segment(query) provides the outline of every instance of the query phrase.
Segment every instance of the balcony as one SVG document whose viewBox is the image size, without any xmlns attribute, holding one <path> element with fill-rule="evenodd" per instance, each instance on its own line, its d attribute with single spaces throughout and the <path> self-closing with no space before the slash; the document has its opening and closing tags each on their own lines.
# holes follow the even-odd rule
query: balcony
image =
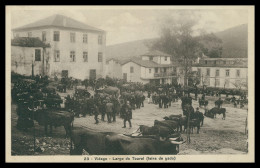
<svg viewBox="0 0 260 168">
<path fill-rule="evenodd" d="M 154 77 L 164 77 L 175 76 L 178 74 L 175 72 L 161 72 L 159 73 L 154 73 Z"/>
</svg>

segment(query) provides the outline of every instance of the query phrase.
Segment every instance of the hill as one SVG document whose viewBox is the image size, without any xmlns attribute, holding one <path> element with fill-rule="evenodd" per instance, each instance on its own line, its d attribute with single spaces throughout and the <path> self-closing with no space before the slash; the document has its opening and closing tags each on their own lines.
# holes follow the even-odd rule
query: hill
<svg viewBox="0 0 260 168">
<path fill-rule="evenodd" d="M 247 24 L 243 24 L 243 25 L 238 26 L 219 32 L 214 34 L 222 40 L 223 44 L 223 50 L 222 57 L 227 58 L 246 58 L 248 57 L 247 52 L 248 54 L 248 26 Z"/>
<path fill-rule="evenodd" d="M 149 51 L 149 49 L 146 45 L 146 43 L 148 43 L 153 40 L 151 39 L 147 39 L 143 40 L 134 41 L 123 43 L 107 46 L 106 51 L 107 59 L 112 58 L 123 59 L 130 58 L 134 56 L 138 56 L 145 53 Z"/>
<path fill-rule="evenodd" d="M 243 24 L 235 27 L 230 28 L 220 32 L 215 33 L 215 35 L 221 39 L 223 43 L 223 48 L 222 57 L 225 58 L 247 58 L 248 31 L 247 24 Z M 106 52 L 107 58 L 107 59 L 112 58 L 123 59 L 130 58 L 134 56 L 138 56 L 145 53 L 149 51 L 149 49 L 146 44 L 156 39 L 146 39 L 144 40 L 133 41 L 129 42 L 123 43 L 107 46 Z"/>
</svg>

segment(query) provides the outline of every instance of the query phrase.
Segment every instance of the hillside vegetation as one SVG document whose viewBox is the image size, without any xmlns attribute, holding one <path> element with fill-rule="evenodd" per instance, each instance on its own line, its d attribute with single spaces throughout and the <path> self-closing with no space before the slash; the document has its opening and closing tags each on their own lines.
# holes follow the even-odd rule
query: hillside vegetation
<svg viewBox="0 0 260 168">
<path fill-rule="evenodd" d="M 221 39 L 223 43 L 223 47 L 222 56 L 224 58 L 247 58 L 248 35 L 248 31 L 247 24 L 243 24 L 243 25 L 238 26 L 219 32 L 215 33 L 216 36 Z M 123 43 L 107 46 L 106 55 L 107 53 L 107 59 L 112 58 L 124 59 L 133 57 L 141 55 L 149 51 L 149 47 L 146 45 L 156 39 L 147 39 L 143 40 L 134 41 Z"/>
</svg>

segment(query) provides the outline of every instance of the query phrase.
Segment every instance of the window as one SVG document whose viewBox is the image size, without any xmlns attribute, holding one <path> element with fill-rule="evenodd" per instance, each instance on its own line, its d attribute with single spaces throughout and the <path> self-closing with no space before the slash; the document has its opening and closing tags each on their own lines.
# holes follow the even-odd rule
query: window
<svg viewBox="0 0 260 168">
<path fill-rule="evenodd" d="M 155 68 L 155 73 L 158 73 L 158 68 Z"/>
<path fill-rule="evenodd" d="M 226 70 L 226 76 L 228 77 L 230 75 L 230 71 L 228 70 Z"/>
<path fill-rule="evenodd" d="M 236 70 L 236 76 L 239 77 L 240 77 L 240 70 Z"/>
<path fill-rule="evenodd" d="M 214 62 L 215 66 L 217 63 L 216 59 Z"/>
<path fill-rule="evenodd" d="M 58 31 L 54 31 L 54 36 L 53 40 L 55 41 L 59 41 L 60 39 L 60 32 Z"/>
<path fill-rule="evenodd" d="M 226 61 L 223 61 L 223 64 L 226 64 Z"/>
<path fill-rule="evenodd" d="M 220 86 L 220 79 L 216 79 L 215 82 L 215 84 L 216 86 Z"/>
<path fill-rule="evenodd" d="M 74 33 L 70 33 L 70 41 L 71 43 L 75 43 L 76 34 Z"/>
<path fill-rule="evenodd" d="M 32 37 L 32 32 L 28 32 L 28 37 Z"/>
<path fill-rule="evenodd" d="M 83 34 L 83 43 L 88 43 L 88 35 L 87 34 Z"/>
<path fill-rule="evenodd" d="M 46 40 L 46 31 L 43 31 L 42 34 L 42 41 L 45 42 Z"/>
<path fill-rule="evenodd" d="M 205 64 L 207 64 L 207 60 L 205 60 Z"/>
<path fill-rule="evenodd" d="M 164 68 L 164 72 L 166 72 L 166 70 L 168 69 Z"/>
<path fill-rule="evenodd" d="M 204 82 L 206 82 L 204 84 L 208 86 L 210 86 L 210 78 L 208 77 L 206 77 Z"/>
<path fill-rule="evenodd" d="M 131 66 L 130 69 L 130 73 L 134 73 L 134 67 Z"/>
<path fill-rule="evenodd" d="M 149 69 L 149 73 L 151 73 L 151 69 Z"/>
<path fill-rule="evenodd" d="M 55 50 L 54 53 L 54 62 L 59 62 L 60 60 L 60 51 L 59 50 Z"/>
<path fill-rule="evenodd" d="M 102 52 L 98 52 L 98 62 L 102 62 L 103 58 L 103 53 Z"/>
<path fill-rule="evenodd" d="M 41 50 L 39 49 L 35 49 L 35 61 L 41 61 Z"/>
<path fill-rule="evenodd" d="M 75 55 L 75 51 L 70 51 L 70 62 L 76 62 L 76 61 L 75 58 L 76 60 Z"/>
<path fill-rule="evenodd" d="M 88 52 L 83 52 L 83 58 L 84 62 L 88 62 Z"/>
<path fill-rule="evenodd" d="M 209 76 L 210 76 L 210 70 L 211 69 L 207 68 L 206 75 Z"/>
<path fill-rule="evenodd" d="M 219 70 L 216 70 L 216 76 L 219 76 Z"/>
<path fill-rule="evenodd" d="M 149 58 L 149 61 L 153 61 L 153 57 L 151 55 Z"/>
<path fill-rule="evenodd" d="M 165 57 L 165 61 L 167 61 L 167 57 Z"/>
<path fill-rule="evenodd" d="M 102 44 L 102 35 L 98 35 L 98 44 Z"/>
</svg>

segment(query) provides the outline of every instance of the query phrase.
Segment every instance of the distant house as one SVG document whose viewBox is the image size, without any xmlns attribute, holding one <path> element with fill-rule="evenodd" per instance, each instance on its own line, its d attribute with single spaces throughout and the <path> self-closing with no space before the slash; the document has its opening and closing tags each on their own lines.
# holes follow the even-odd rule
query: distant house
<svg viewBox="0 0 260 168">
<path fill-rule="evenodd" d="M 19 37 L 38 37 L 44 43 L 50 43 L 50 49 L 48 52 L 46 57 L 48 69 L 44 72 L 48 75 L 52 77 L 56 75 L 60 77 L 63 76 L 68 76 L 80 79 L 93 78 L 104 77 L 105 73 L 105 63 L 106 57 L 105 53 L 106 41 L 106 32 L 104 31 L 77 21 L 71 18 L 60 15 L 56 15 L 49 17 L 24 26 L 18 28 L 12 29 L 14 38 Z M 14 52 L 12 49 L 12 55 Z"/>
<path fill-rule="evenodd" d="M 142 55 L 139 57 L 135 57 L 128 60 L 125 60 L 122 64 L 121 62 L 122 74 L 122 78 L 127 81 L 130 82 L 135 82 L 148 83 L 161 84 L 172 83 L 174 80 L 177 81 L 177 67 L 170 59 L 171 56 L 162 52 L 155 50 Z"/>
<path fill-rule="evenodd" d="M 122 60 L 117 59 L 113 58 L 111 58 L 107 60 L 106 63 L 106 75 L 112 78 L 116 78 L 121 79 L 123 78 L 122 73 L 122 64 L 123 64 L 129 60 L 130 59 Z"/>
<path fill-rule="evenodd" d="M 46 67 L 48 67 L 46 63 L 47 54 L 49 51 L 49 46 L 42 42 L 39 38 L 23 37 L 19 37 L 14 39 L 11 41 L 11 71 L 24 75 L 28 76 L 32 75 L 32 73 L 35 75 L 44 75 L 44 72 L 46 72 L 48 68 Z"/>
<path fill-rule="evenodd" d="M 247 58 L 209 58 L 205 57 L 201 59 L 200 59 L 198 64 L 194 64 L 192 68 L 194 70 L 192 71 L 197 71 L 197 75 L 199 76 L 200 80 L 200 86 L 204 85 L 208 87 L 229 88 L 234 88 L 241 87 L 241 89 L 245 89 L 246 88 L 242 85 L 247 83 L 248 73 L 248 62 Z"/>
</svg>

